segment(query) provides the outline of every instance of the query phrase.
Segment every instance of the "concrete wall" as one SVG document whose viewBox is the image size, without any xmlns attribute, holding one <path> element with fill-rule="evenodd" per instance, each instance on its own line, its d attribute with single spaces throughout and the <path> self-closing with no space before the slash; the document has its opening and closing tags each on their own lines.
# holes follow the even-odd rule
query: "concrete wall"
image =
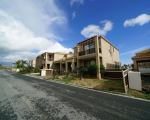
<svg viewBox="0 0 150 120">
<path fill-rule="evenodd" d="M 29 65 L 33 67 L 36 67 L 36 59 L 33 59 L 29 60 Z"/>
<path fill-rule="evenodd" d="M 77 56 L 77 49 L 78 48 L 74 47 L 74 56 Z"/>
<path fill-rule="evenodd" d="M 64 57 L 64 55 L 62 54 L 58 54 L 54 53 L 54 61 L 56 61 Z"/>
<path fill-rule="evenodd" d="M 110 69 L 115 68 L 115 62 L 119 62 L 118 63 L 120 62 L 119 57 L 119 50 L 117 50 L 114 46 L 107 42 L 104 38 L 100 38 L 99 41 L 101 41 L 101 45 L 102 57 L 103 65 L 104 65 L 106 69 Z"/>
<path fill-rule="evenodd" d="M 39 67 L 43 66 L 44 59 L 44 55 L 42 54 L 43 55 L 39 55 L 36 59 L 36 68 L 41 68 Z"/>
</svg>

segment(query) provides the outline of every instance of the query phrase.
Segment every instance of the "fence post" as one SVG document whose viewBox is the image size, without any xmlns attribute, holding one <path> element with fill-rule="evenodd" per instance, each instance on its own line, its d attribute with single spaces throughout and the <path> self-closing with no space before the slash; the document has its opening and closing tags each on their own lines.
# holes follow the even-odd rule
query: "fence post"
<svg viewBox="0 0 150 120">
<path fill-rule="evenodd" d="M 125 93 L 127 93 L 125 80 L 124 73 L 122 69 L 123 82 L 124 84 Z"/>
</svg>

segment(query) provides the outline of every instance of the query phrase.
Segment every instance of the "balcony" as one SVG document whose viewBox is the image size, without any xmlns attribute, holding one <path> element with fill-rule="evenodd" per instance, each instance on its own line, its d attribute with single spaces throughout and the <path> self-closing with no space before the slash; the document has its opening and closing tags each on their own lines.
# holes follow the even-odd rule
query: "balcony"
<svg viewBox="0 0 150 120">
<path fill-rule="evenodd" d="M 87 55 L 90 54 L 95 53 L 95 48 L 90 48 L 92 49 L 89 49 L 82 51 L 79 52 L 79 56 Z M 101 53 L 101 48 L 99 48 L 99 53 Z"/>
<path fill-rule="evenodd" d="M 47 61 L 54 61 L 54 58 L 47 58 Z"/>
</svg>

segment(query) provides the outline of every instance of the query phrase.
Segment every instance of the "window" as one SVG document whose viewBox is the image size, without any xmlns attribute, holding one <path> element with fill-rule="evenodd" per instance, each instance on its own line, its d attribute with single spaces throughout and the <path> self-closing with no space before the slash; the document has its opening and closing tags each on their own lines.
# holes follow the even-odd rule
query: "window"
<svg viewBox="0 0 150 120">
<path fill-rule="evenodd" d="M 90 49 L 95 47 L 94 42 L 93 42 L 89 44 L 89 47 Z"/>
<path fill-rule="evenodd" d="M 49 55 L 49 58 L 51 58 L 51 55 Z"/>
<path fill-rule="evenodd" d="M 85 45 L 84 46 L 84 50 L 91 49 L 91 48 L 95 48 L 95 45 L 93 41 L 92 43 Z"/>
<path fill-rule="evenodd" d="M 89 61 L 84 61 L 84 67 L 88 67 L 89 63 Z"/>
<path fill-rule="evenodd" d="M 119 62 L 115 62 L 115 68 L 119 68 Z"/>
<path fill-rule="evenodd" d="M 84 67 L 88 67 L 88 65 L 92 64 L 96 64 L 96 61 L 94 60 L 86 60 L 88 61 L 84 61 Z"/>
<path fill-rule="evenodd" d="M 149 64 L 147 63 L 143 63 L 144 66 L 145 64 L 145 66 Z"/>
<path fill-rule="evenodd" d="M 85 50 L 89 49 L 89 45 L 84 45 L 84 50 Z"/>
</svg>

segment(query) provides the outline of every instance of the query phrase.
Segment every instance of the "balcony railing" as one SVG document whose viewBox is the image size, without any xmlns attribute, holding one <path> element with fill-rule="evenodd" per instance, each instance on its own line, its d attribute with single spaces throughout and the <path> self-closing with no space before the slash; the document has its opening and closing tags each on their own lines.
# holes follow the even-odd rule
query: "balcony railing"
<svg viewBox="0 0 150 120">
<path fill-rule="evenodd" d="M 79 52 L 79 56 L 87 55 L 90 54 L 95 53 L 95 48 L 90 48 L 92 49 L 89 49 L 82 51 Z M 101 48 L 99 48 L 99 53 L 101 53 Z"/>
<path fill-rule="evenodd" d="M 47 61 L 54 61 L 54 58 L 47 58 Z"/>
</svg>

